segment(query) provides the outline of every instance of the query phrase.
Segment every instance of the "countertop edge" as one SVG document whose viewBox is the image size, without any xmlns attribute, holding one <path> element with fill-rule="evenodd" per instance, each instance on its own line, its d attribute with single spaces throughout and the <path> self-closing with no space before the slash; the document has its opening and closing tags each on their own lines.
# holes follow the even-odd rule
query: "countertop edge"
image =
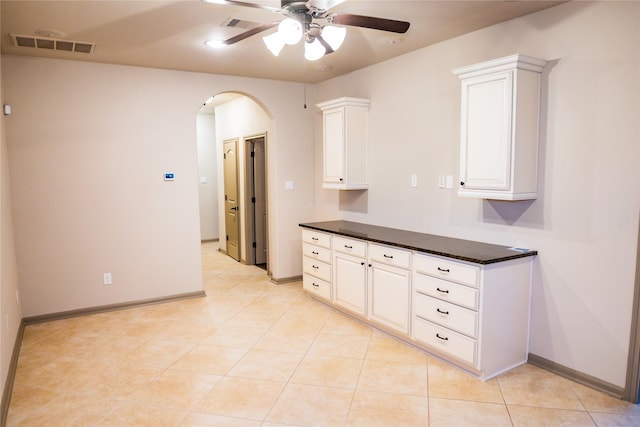
<svg viewBox="0 0 640 427">
<path fill-rule="evenodd" d="M 535 250 L 530 250 L 526 252 L 516 252 L 512 255 L 482 260 L 481 259 L 464 256 L 453 253 L 447 253 L 422 247 L 418 247 L 395 241 L 382 240 L 360 235 L 356 233 L 350 233 L 343 231 L 338 231 L 315 225 L 312 223 L 298 223 L 300 227 L 358 239 L 376 243 L 384 244 L 415 251 L 444 257 L 482 265 L 487 265 L 535 256 L 539 253 Z M 399 231 L 428 236 L 428 234 L 397 229 Z M 364 226 L 372 227 L 374 229 L 379 226 L 370 225 L 362 223 L 357 223 Z M 473 241 L 473 243 L 479 244 L 496 245 L 482 242 Z M 447 236 L 438 236 L 440 238 L 449 239 Z M 464 240 L 460 239 L 449 238 L 453 240 Z"/>
</svg>

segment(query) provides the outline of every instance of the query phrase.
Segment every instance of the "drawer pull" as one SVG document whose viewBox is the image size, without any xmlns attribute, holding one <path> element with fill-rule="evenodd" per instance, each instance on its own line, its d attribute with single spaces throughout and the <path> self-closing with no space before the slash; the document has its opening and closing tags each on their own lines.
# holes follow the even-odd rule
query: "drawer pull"
<svg viewBox="0 0 640 427">
<path fill-rule="evenodd" d="M 319 266 L 313 265 L 312 264 L 312 268 L 317 269 L 319 269 Z"/>
<path fill-rule="evenodd" d="M 393 256 L 391 255 L 383 254 L 383 257 L 390 259 L 393 259 Z"/>
<path fill-rule="evenodd" d="M 312 251 L 312 254 L 314 255 L 318 255 L 320 254 L 316 251 Z"/>
<path fill-rule="evenodd" d="M 439 288 L 438 286 L 436 289 L 436 291 L 447 294 L 449 293 L 449 290 L 444 289 L 444 290 Z"/>
<path fill-rule="evenodd" d="M 347 249 L 353 249 L 353 246 L 347 245 L 345 243 L 344 247 Z"/>
<path fill-rule="evenodd" d="M 450 271 L 450 269 L 445 269 L 438 267 L 437 266 L 437 270 L 441 272 L 444 272 L 449 273 Z"/>
<path fill-rule="evenodd" d="M 436 310 L 438 313 L 448 315 L 449 313 L 449 311 L 443 311 L 438 308 Z"/>
<path fill-rule="evenodd" d="M 312 237 L 312 240 L 316 241 L 320 240 L 316 237 Z"/>
<path fill-rule="evenodd" d="M 314 282 L 313 284 L 312 282 L 312 286 L 317 287 L 315 288 L 319 288 L 319 285 Z"/>
<path fill-rule="evenodd" d="M 439 335 L 439 333 L 436 333 L 436 337 L 441 340 L 446 341 L 448 341 L 448 337 L 444 337 Z"/>
</svg>

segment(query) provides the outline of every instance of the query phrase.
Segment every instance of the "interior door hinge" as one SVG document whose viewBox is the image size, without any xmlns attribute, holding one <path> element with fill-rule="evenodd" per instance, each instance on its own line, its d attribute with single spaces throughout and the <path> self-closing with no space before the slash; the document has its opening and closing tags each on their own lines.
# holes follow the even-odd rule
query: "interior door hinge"
<svg viewBox="0 0 640 427">
<path fill-rule="evenodd" d="M 255 152 L 253 151 L 251 151 L 250 156 L 252 158 L 256 157 L 255 156 Z"/>
<path fill-rule="evenodd" d="M 256 246 L 256 242 L 253 242 L 252 245 L 253 249 L 254 248 L 258 247 Z"/>
<path fill-rule="evenodd" d="M 252 197 L 251 201 L 252 203 L 256 203 L 256 198 L 254 197 Z"/>
<path fill-rule="evenodd" d="M 227 234 L 226 236 L 226 240 L 228 241 L 229 240 L 229 236 Z"/>
</svg>

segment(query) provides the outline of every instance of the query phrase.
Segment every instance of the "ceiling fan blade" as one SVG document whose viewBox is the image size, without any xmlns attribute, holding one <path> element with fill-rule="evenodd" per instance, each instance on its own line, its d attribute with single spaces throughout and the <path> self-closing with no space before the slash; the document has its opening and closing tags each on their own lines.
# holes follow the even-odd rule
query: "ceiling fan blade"
<svg viewBox="0 0 640 427">
<path fill-rule="evenodd" d="M 281 13 L 282 9 L 260 4 L 245 2 L 246 1 L 228 0 L 202 0 L 205 2 L 214 4 L 227 5 L 239 6 L 255 8 L 277 13 Z"/>
<path fill-rule="evenodd" d="M 389 19 L 343 13 L 339 14 L 331 15 L 328 17 L 328 21 L 336 24 L 361 27 L 397 33 L 405 33 L 409 29 L 410 23 L 405 21 L 401 21 Z"/>
<path fill-rule="evenodd" d="M 221 42 L 225 45 L 230 45 L 236 43 L 252 36 L 259 33 L 275 27 L 280 23 L 278 22 L 268 22 L 270 23 L 265 23 L 230 38 Z"/>
</svg>

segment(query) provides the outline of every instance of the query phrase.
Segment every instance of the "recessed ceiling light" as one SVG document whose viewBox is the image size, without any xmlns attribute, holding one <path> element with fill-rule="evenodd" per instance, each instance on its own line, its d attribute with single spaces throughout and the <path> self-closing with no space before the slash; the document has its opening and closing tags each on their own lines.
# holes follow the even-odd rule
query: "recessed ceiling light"
<svg viewBox="0 0 640 427">
<path fill-rule="evenodd" d="M 223 42 L 225 41 L 219 40 L 209 40 L 205 42 L 205 45 L 212 48 L 225 48 L 229 46 Z"/>
</svg>

